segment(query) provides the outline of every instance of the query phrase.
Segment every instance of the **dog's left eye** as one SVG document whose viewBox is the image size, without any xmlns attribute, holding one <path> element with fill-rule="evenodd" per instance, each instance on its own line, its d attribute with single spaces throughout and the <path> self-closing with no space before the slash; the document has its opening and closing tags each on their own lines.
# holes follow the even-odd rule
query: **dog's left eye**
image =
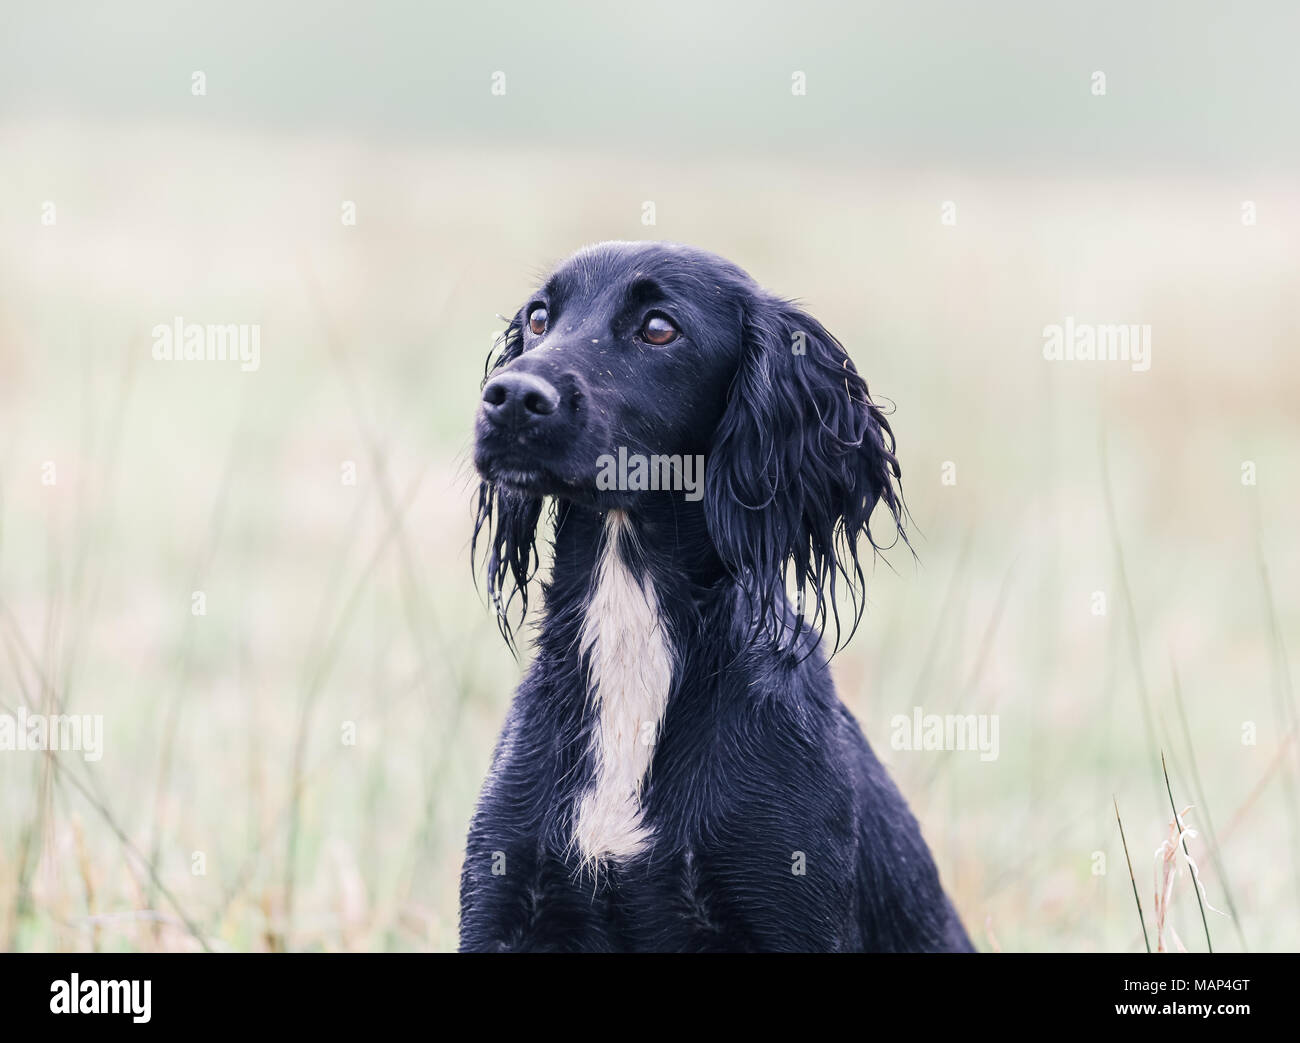
<svg viewBox="0 0 1300 1043">
<path fill-rule="evenodd" d="M 647 318 L 640 332 L 641 338 L 651 344 L 659 346 L 665 345 L 676 339 L 679 334 L 677 327 L 666 316 L 655 314 Z"/>
<path fill-rule="evenodd" d="M 531 332 L 535 335 L 540 336 L 546 332 L 548 317 L 547 309 L 543 307 L 537 307 L 530 312 L 529 319 L 529 325 Z"/>
</svg>

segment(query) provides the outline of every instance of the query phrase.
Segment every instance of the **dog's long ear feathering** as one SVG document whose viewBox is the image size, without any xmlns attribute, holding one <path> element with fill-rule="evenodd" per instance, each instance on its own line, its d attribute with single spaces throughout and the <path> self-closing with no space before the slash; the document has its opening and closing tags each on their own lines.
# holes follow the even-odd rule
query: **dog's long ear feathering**
<svg viewBox="0 0 1300 1043">
<path fill-rule="evenodd" d="M 768 634 L 793 648 L 806 624 L 820 640 L 831 618 L 835 624 L 835 650 L 841 647 L 842 626 L 836 602 L 837 588 L 847 587 L 852 609 L 851 637 L 865 609 L 865 577 L 859 557 L 859 537 L 865 535 L 873 554 L 882 548 L 870 530 L 869 519 L 879 500 L 887 507 L 898 537 L 907 540 L 899 469 L 891 427 L 840 342 L 817 321 L 788 302 L 765 296 L 755 298 L 744 316 L 740 362 L 708 461 L 705 503 L 711 535 L 724 563 L 740 582 L 750 600 L 755 634 Z M 795 630 L 786 633 L 785 586 L 792 565 L 798 598 Z"/>
<path fill-rule="evenodd" d="M 481 538 L 486 542 L 485 584 L 495 610 L 499 628 L 508 645 L 514 649 L 513 631 L 508 616 L 511 603 L 519 596 L 519 624 L 523 623 L 527 613 L 529 583 L 537 568 L 539 559 L 536 547 L 536 531 L 542 507 L 542 499 L 502 488 L 485 479 L 480 481 L 474 530 L 471 542 L 471 562 L 477 568 L 477 551 Z M 493 345 L 486 362 L 482 388 L 493 372 L 517 358 L 522 350 L 522 315 L 516 315 Z"/>
</svg>

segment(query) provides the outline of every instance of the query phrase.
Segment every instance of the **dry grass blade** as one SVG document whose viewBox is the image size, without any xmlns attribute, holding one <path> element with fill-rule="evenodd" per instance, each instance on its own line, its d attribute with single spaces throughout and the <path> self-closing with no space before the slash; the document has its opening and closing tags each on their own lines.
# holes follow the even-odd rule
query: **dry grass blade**
<svg viewBox="0 0 1300 1043">
<path fill-rule="evenodd" d="M 1262 793 L 1266 790 L 1274 775 L 1279 769 L 1288 755 L 1291 747 L 1297 741 L 1297 732 L 1293 730 L 1282 738 L 1276 751 L 1257 783 L 1231 816 L 1224 832 L 1224 842 L 1232 835 L 1246 819 L 1249 812 L 1253 809 Z"/>
<path fill-rule="evenodd" d="M 1276 712 L 1279 729 L 1282 733 L 1293 732 L 1297 726 L 1297 716 L 1285 643 L 1283 639 L 1264 553 L 1262 536 L 1256 535 L 1258 565 L 1272 650 Z M 1286 763 L 1290 757 L 1284 759 L 1281 783 L 1290 829 L 1292 876 L 1300 897 L 1300 800 L 1293 766 Z"/>
<path fill-rule="evenodd" d="M 1220 844 L 1216 834 L 1196 760 L 1188 721 L 1183 702 L 1178 672 L 1171 662 L 1174 697 L 1187 750 L 1189 765 L 1199 807 L 1203 813 L 1210 846 L 1210 851 L 1224 894 L 1226 904 L 1243 951 L 1248 948 L 1222 857 Z"/>
<path fill-rule="evenodd" d="M 1135 605 L 1128 579 L 1118 521 L 1112 493 L 1105 436 L 1100 440 L 1100 457 L 1105 508 L 1113 547 L 1119 584 L 1124 600 L 1130 653 L 1146 740 L 1150 754 L 1154 755 L 1157 748 L 1156 734 L 1143 665 L 1143 655 Z M 1158 798 L 1159 785 L 1153 774 L 1153 780 Z"/>
<path fill-rule="evenodd" d="M 1205 915 L 1205 906 L 1201 893 L 1201 887 L 1199 879 L 1199 873 L 1187 847 L 1186 834 L 1174 800 L 1168 774 L 1167 766 L 1163 750 L 1161 756 L 1162 769 L 1177 832 L 1177 838 L 1181 843 L 1184 854 L 1190 867 L 1193 880 L 1193 889 L 1195 893 L 1207 942 L 1208 952 L 1213 953 L 1212 941 L 1208 927 L 1208 921 Z"/>
</svg>

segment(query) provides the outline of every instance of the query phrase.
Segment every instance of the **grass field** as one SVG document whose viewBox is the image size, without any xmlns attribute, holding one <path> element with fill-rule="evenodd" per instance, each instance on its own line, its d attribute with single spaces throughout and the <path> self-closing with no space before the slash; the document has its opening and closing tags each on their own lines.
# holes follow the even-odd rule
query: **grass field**
<svg viewBox="0 0 1300 1043">
<path fill-rule="evenodd" d="M 1291 669 L 1300 630 L 1300 409 L 1299 195 L 1292 180 L 1014 175 L 854 162 L 621 159 L 617 150 L 537 150 L 524 165 L 505 145 L 440 148 L 142 122 L 7 121 L 0 128 L 5 205 L 0 215 L 0 709 L 103 715 L 103 758 L 0 752 L 0 949 L 444 949 L 455 947 L 458 873 L 467 820 L 521 665 L 506 650 L 471 575 L 469 434 L 484 357 L 503 315 L 519 307 L 536 271 L 593 239 L 668 238 L 714 249 L 806 306 L 845 342 L 876 393 L 891 400 L 918 560 L 897 551 L 875 566 L 864 627 L 833 665 L 841 693 L 912 804 L 963 919 L 983 950 L 1138 950 L 1143 944 L 1112 802 L 1119 804 L 1149 928 L 1157 859 L 1172 814 L 1159 763 L 1164 750 L 1210 904 L 1215 949 L 1292 950 L 1300 943 L 1300 775 Z M 261 366 L 153 360 L 151 329 L 174 320 L 261 325 Z M 1066 320 L 1151 326 L 1151 367 L 1043 359 L 1043 328 Z M 891 749 L 891 718 L 913 712 L 997 714 L 1000 756 Z M 1168 920 L 1189 950 L 1206 947 L 1193 887 L 1185 872 L 1175 884 Z M 1257 202 L 1258 224 L 1241 224 L 1242 200 Z M 956 225 L 940 222 L 943 201 L 957 203 Z M 345 200 L 356 202 L 355 227 L 339 219 Z"/>
</svg>

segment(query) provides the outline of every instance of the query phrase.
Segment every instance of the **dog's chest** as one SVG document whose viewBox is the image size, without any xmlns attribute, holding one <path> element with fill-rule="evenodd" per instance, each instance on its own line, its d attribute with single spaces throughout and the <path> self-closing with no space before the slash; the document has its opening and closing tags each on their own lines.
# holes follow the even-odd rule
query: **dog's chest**
<svg viewBox="0 0 1300 1043">
<path fill-rule="evenodd" d="M 643 820 L 641 794 L 647 780 L 672 681 L 673 660 L 656 593 L 649 581 L 635 576 L 625 560 L 625 544 L 634 537 L 625 514 L 613 510 L 607 517 L 604 543 L 593 579 L 593 586 L 581 632 L 580 647 L 587 664 L 588 694 L 594 719 L 591 737 L 592 783 L 577 801 L 572 840 L 584 865 L 631 858 L 646 849 L 651 835 Z"/>
</svg>

